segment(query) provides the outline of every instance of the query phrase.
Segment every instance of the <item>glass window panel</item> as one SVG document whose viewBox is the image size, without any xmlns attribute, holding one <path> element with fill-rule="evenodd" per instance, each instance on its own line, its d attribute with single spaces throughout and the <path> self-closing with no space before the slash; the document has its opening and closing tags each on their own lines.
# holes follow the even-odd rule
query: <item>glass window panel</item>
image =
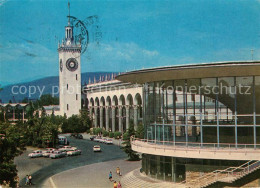
<svg viewBox="0 0 260 188">
<path fill-rule="evenodd" d="M 172 163 L 171 157 L 165 157 L 165 180 L 168 181 L 172 181 L 172 175 L 173 177 L 172 172 L 172 165 L 171 161 Z"/>
<path fill-rule="evenodd" d="M 254 143 L 253 136 L 253 127 L 238 127 L 237 130 L 237 134 L 238 144 L 252 144 Z M 240 145 L 237 146 L 239 147 L 243 147 L 243 145 L 238 146 Z"/>
<path fill-rule="evenodd" d="M 235 122 L 233 116 L 233 115 L 235 111 L 235 86 L 234 88 L 235 82 L 235 78 L 233 77 L 222 77 L 218 78 L 219 93 L 218 98 L 219 102 L 218 103 L 219 125 L 233 125 L 233 127 Z"/>
<path fill-rule="evenodd" d="M 237 108 L 237 121 L 238 125 L 252 125 L 253 123 L 253 116 L 252 118 L 253 112 L 253 77 L 237 77 L 236 80 L 236 88 Z"/>
<path fill-rule="evenodd" d="M 218 91 L 218 90 L 216 86 L 216 78 L 204 78 L 206 79 L 201 79 L 201 84 L 202 82 L 201 88 L 203 111 L 203 125 L 217 125 L 217 113 L 216 108 L 217 110 L 216 95 Z"/>
<path fill-rule="evenodd" d="M 193 141 L 198 141 L 198 136 L 196 136 L 200 134 L 200 92 L 200 79 L 188 79 L 187 82 L 187 114 L 188 122 L 187 120 L 188 125 L 191 125 L 188 128 L 188 135 L 193 137 Z M 193 126 L 196 125 L 198 126 Z"/>
<path fill-rule="evenodd" d="M 184 136 L 185 132 L 185 127 L 184 127 L 186 124 L 185 113 L 185 102 L 186 98 L 184 94 L 185 88 L 185 80 L 175 80 L 174 83 L 174 85 L 176 93 L 176 125 L 183 125 L 181 126 L 177 126 L 176 129 L 176 135 L 177 137 L 180 136 L 180 137 Z M 178 138 L 176 138 L 176 142 L 177 141 L 180 139 Z"/>
</svg>

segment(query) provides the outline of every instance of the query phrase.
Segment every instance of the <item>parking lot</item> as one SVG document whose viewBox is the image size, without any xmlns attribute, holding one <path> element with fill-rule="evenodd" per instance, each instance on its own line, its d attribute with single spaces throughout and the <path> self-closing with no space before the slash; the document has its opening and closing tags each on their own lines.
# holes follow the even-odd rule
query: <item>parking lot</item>
<svg viewBox="0 0 260 188">
<path fill-rule="evenodd" d="M 18 173 L 20 180 L 20 186 L 24 186 L 25 182 L 25 177 L 27 174 L 31 174 L 33 178 L 32 181 L 35 186 L 40 187 L 44 181 L 48 178 L 60 172 L 85 165 L 113 160 L 127 158 L 126 154 L 116 145 L 107 145 L 103 143 L 99 143 L 91 141 L 88 139 L 77 139 L 69 137 L 70 145 L 76 147 L 82 151 L 82 155 L 61 158 L 57 159 L 43 158 L 44 157 L 36 158 L 29 158 L 28 154 L 37 148 L 30 148 L 26 151 L 20 156 L 15 158 L 15 164 L 17 165 Z M 93 145 L 100 145 L 102 152 L 93 152 Z"/>
</svg>

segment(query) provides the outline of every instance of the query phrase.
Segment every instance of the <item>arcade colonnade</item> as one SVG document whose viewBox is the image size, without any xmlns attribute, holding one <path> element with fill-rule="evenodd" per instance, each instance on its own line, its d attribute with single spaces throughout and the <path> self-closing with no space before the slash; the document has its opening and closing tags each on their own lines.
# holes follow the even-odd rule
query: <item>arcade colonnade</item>
<svg viewBox="0 0 260 188">
<path fill-rule="evenodd" d="M 129 88 L 126 83 L 122 85 L 124 85 L 120 91 L 118 84 L 114 85 L 113 89 L 104 91 L 104 88 L 107 88 L 107 83 L 104 85 L 99 86 L 97 90 L 97 86 L 93 87 L 96 89 L 91 88 L 91 85 L 88 86 L 85 102 L 85 106 L 89 111 L 90 116 L 92 119 L 95 127 L 105 128 L 105 130 L 114 132 L 116 131 L 125 132 L 129 127 L 132 122 L 136 130 L 138 123 L 142 121 L 142 86 L 134 87 L 132 84 Z"/>
</svg>

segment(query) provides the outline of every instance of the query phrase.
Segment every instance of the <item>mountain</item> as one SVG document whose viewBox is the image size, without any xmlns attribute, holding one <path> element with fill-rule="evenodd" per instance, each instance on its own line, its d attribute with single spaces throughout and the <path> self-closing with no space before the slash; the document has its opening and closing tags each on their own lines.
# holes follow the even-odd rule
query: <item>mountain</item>
<svg viewBox="0 0 260 188">
<path fill-rule="evenodd" d="M 4 103 L 8 103 L 10 99 L 13 102 L 20 102 L 25 98 L 31 99 L 32 100 L 37 99 L 43 94 L 53 94 L 54 96 L 58 96 L 57 89 L 58 91 L 59 81 L 59 77 L 57 76 L 50 76 L 52 77 L 47 77 L 28 82 L 21 83 L 4 86 L 2 91 L 0 93 L 0 100 Z M 87 83 L 88 83 L 89 79 L 90 78 L 93 82 L 94 78 L 99 81 L 100 76 L 102 77 L 108 75 L 111 77 L 111 74 L 117 74 L 117 72 L 86 72 L 81 74 L 81 80 L 82 84 Z"/>
</svg>

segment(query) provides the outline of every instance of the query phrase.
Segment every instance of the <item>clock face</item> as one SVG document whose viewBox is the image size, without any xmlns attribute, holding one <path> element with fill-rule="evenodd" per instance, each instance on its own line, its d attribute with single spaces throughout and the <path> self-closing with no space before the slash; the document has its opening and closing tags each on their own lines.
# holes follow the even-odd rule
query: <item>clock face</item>
<svg viewBox="0 0 260 188">
<path fill-rule="evenodd" d="M 62 59 L 60 59 L 60 70 L 62 73 L 63 68 Z"/>
<path fill-rule="evenodd" d="M 78 63 L 76 59 L 75 58 L 71 58 L 67 60 L 66 65 L 66 66 L 69 71 L 73 71 L 77 70 L 78 66 Z"/>
</svg>

